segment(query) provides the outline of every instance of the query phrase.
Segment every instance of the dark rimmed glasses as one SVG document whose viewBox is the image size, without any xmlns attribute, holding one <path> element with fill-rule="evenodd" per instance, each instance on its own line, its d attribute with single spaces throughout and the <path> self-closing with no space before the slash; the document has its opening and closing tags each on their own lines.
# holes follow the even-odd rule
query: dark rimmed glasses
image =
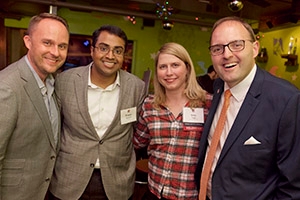
<svg viewBox="0 0 300 200">
<path fill-rule="evenodd" d="M 220 55 L 224 53 L 225 49 L 225 47 L 229 47 L 227 48 L 232 52 L 237 52 L 242 51 L 245 47 L 245 40 L 236 40 L 229 43 L 225 45 L 220 44 L 214 45 L 209 47 L 210 54 L 214 56 Z M 251 42 L 253 41 L 249 40 L 247 41 L 251 41 Z"/>
<path fill-rule="evenodd" d="M 115 56 L 122 56 L 124 52 L 124 48 L 122 47 L 117 47 L 111 48 L 109 45 L 101 43 L 99 45 L 94 47 L 98 52 L 105 54 L 109 53 L 111 50 L 112 52 Z"/>
</svg>

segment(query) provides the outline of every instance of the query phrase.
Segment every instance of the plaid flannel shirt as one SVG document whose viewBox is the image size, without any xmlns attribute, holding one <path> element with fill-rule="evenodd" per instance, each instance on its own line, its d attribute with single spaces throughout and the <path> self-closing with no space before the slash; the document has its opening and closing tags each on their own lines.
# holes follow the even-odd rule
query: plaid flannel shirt
<svg viewBox="0 0 300 200">
<path fill-rule="evenodd" d="M 175 118 L 171 112 L 165 107 L 161 106 L 161 109 L 158 110 L 153 107 L 153 96 L 148 96 L 144 102 L 138 120 L 134 137 L 134 144 L 135 148 L 142 148 L 148 146 L 149 164 L 148 185 L 151 192 L 159 198 L 163 197 L 169 199 L 187 200 L 198 199 L 198 193 L 194 178 L 194 174 L 198 160 L 199 144 L 204 124 L 200 124 L 197 131 L 187 131 L 183 129 L 184 125 L 182 112 Z M 204 120 L 207 117 L 212 98 L 212 95 L 207 94 L 206 101 L 204 108 Z"/>
</svg>

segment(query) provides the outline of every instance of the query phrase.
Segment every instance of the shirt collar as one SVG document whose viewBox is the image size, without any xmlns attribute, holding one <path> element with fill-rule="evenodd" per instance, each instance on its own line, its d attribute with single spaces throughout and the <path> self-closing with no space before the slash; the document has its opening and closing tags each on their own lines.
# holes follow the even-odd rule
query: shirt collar
<svg viewBox="0 0 300 200">
<path fill-rule="evenodd" d="M 117 71 L 117 76 L 115 81 L 104 90 L 112 90 L 118 86 L 120 86 L 120 73 L 121 72 Z M 93 64 L 92 62 L 88 67 L 89 67 L 88 80 L 88 87 L 93 88 L 99 88 L 99 87 L 91 82 L 91 68 Z"/>
<path fill-rule="evenodd" d="M 47 91 L 48 88 L 50 94 L 52 94 L 52 93 L 54 89 L 54 84 L 55 80 L 52 74 L 49 74 L 46 79 L 45 81 L 45 85 L 44 83 L 33 68 L 28 59 L 27 55 L 25 56 L 25 60 L 30 69 L 34 76 L 36 81 L 37 81 L 38 87 L 40 88 L 42 95 L 45 95 Z"/>
<path fill-rule="evenodd" d="M 232 96 L 238 101 L 243 101 L 254 79 L 256 71 L 257 71 L 257 66 L 256 63 L 248 75 L 239 83 L 235 86 L 231 88 L 230 89 Z M 224 87 L 224 91 L 225 91 L 230 88 L 229 87 L 225 81 Z"/>
</svg>

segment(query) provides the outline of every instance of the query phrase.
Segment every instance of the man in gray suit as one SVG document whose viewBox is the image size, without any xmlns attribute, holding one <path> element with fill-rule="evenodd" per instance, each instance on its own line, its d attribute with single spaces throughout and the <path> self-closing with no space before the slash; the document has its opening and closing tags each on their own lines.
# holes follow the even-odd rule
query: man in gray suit
<svg viewBox="0 0 300 200">
<path fill-rule="evenodd" d="M 50 185 L 51 199 L 74 200 L 95 199 L 124 200 L 131 199 L 134 187 L 136 160 L 132 142 L 133 132 L 133 125 L 136 120 L 138 111 L 145 96 L 145 91 L 144 82 L 135 76 L 121 69 L 124 59 L 124 54 L 127 43 L 127 35 L 118 27 L 109 25 L 105 25 L 94 31 L 91 50 L 91 54 L 93 61 L 89 65 L 67 70 L 57 76 L 56 88 L 59 105 L 61 105 L 63 118 L 62 127 L 61 148 L 58 157 L 53 178 Z"/>
<path fill-rule="evenodd" d="M 43 200 L 48 189 L 58 151 L 60 119 L 58 108 L 54 95 L 54 79 L 52 75 L 58 68 L 62 66 L 66 59 L 69 40 L 69 32 L 67 22 L 60 17 L 47 13 L 43 13 L 35 16 L 30 21 L 27 33 L 23 38 L 25 45 L 28 49 L 27 55 L 4 69 L 0 73 L 0 108 L 1 112 L 0 119 L 0 200 Z"/>
</svg>

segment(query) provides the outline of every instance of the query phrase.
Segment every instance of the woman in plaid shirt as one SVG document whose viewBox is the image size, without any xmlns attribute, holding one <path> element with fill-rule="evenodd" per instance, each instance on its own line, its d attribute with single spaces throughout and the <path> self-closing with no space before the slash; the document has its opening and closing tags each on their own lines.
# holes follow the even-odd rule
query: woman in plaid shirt
<svg viewBox="0 0 300 200">
<path fill-rule="evenodd" d="M 148 184 L 148 190 L 143 197 L 143 200 L 167 199 L 188 200 L 198 199 L 198 193 L 194 178 L 194 174 L 198 159 L 198 155 L 199 143 L 205 119 L 208 113 L 208 109 L 210 105 L 212 96 L 205 91 L 198 85 L 193 64 L 191 59 L 186 49 L 178 43 L 166 43 L 160 49 L 155 59 L 154 90 L 154 95 L 149 95 L 144 102 L 138 120 L 134 137 L 134 144 L 136 149 L 148 146 L 149 163 Z"/>
</svg>

